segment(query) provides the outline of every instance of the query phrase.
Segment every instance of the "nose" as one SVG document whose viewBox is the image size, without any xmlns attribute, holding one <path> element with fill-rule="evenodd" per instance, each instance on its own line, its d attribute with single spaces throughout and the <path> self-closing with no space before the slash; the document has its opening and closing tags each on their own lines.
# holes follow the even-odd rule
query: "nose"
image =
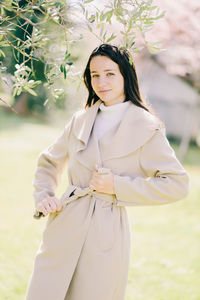
<svg viewBox="0 0 200 300">
<path fill-rule="evenodd" d="M 105 86 L 106 82 L 106 78 L 104 76 L 100 76 L 98 79 L 98 87 L 101 88 Z"/>
</svg>

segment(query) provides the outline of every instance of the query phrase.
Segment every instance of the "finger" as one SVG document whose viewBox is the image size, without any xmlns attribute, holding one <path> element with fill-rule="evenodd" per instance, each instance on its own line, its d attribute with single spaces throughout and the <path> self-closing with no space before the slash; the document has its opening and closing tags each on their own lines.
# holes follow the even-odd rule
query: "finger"
<svg viewBox="0 0 200 300">
<path fill-rule="evenodd" d="M 92 184 L 90 184 L 89 187 L 91 190 L 96 190 L 95 186 Z"/>
<path fill-rule="evenodd" d="M 62 206 L 62 201 L 60 199 L 56 198 L 55 197 L 56 210 L 59 211 L 61 210 L 63 205 Z"/>
<path fill-rule="evenodd" d="M 42 211 L 45 216 L 49 214 L 49 210 L 48 212 L 43 206 L 43 211 Z"/>
<path fill-rule="evenodd" d="M 48 212 L 45 207 L 44 207 L 42 203 L 41 203 L 39 207 L 39 211 L 41 211 L 45 216 L 49 213 Z"/>
<path fill-rule="evenodd" d="M 100 173 L 95 172 L 92 179 L 97 180 L 102 177 L 101 176 L 101 175 L 98 174 Z"/>
<path fill-rule="evenodd" d="M 45 215 L 47 215 L 49 212 L 49 207 L 46 199 L 43 200 L 39 203 L 38 203 L 37 207 L 39 211 L 40 211 Z"/>
<path fill-rule="evenodd" d="M 95 179 L 90 181 L 90 185 L 92 185 L 95 189 L 97 187 L 99 183 L 98 180 L 99 179 Z"/>
<path fill-rule="evenodd" d="M 41 211 L 42 213 L 43 207 L 42 202 L 39 202 L 36 207 L 38 211 Z"/>
<path fill-rule="evenodd" d="M 92 180 L 89 182 L 89 186 L 93 187 L 94 185 L 94 180 Z"/>
<path fill-rule="evenodd" d="M 95 179 L 97 175 L 97 172 L 95 171 L 94 170 L 92 176 L 91 180 Z"/>
<path fill-rule="evenodd" d="M 48 200 L 44 199 L 46 200 L 41 201 L 43 202 L 42 205 L 43 203 L 43 207 L 47 212 L 51 212 L 51 207 Z"/>
<path fill-rule="evenodd" d="M 44 216 L 46 212 L 41 204 L 42 203 L 38 204 L 36 208 L 37 208 L 37 211 L 42 213 Z"/>
<path fill-rule="evenodd" d="M 52 198 L 48 200 L 48 203 L 51 209 L 51 212 L 55 212 L 57 210 L 57 206 L 55 202 L 55 199 Z"/>
</svg>

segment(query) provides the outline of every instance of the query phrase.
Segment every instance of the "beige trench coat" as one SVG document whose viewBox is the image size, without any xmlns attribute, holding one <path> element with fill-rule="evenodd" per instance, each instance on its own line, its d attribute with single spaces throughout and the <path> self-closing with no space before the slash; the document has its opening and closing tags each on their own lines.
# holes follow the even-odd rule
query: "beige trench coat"
<svg viewBox="0 0 200 300">
<path fill-rule="evenodd" d="M 98 141 L 92 129 L 99 106 L 103 101 L 98 100 L 92 107 L 76 112 L 67 124 L 62 135 L 47 149 L 40 154 L 34 180 L 35 192 L 34 190 L 35 204 L 48 196 L 53 196 L 64 166 L 67 162 L 69 185 L 62 198 L 65 204 L 61 212 L 50 214 L 43 233 L 43 238 L 36 254 L 33 272 L 29 282 L 26 300 L 124 300 L 127 283 L 130 257 L 130 232 L 126 206 L 151 205 L 157 205 L 173 202 L 183 198 L 187 195 L 189 187 L 189 176 L 177 159 L 157 119 L 143 109 L 135 106 L 131 101 L 122 121 L 118 123 L 112 128 Z M 105 168 L 109 168 L 114 174 L 114 182 L 115 194 L 111 195 L 90 190 L 88 186 L 91 179 L 95 163 Z"/>
</svg>

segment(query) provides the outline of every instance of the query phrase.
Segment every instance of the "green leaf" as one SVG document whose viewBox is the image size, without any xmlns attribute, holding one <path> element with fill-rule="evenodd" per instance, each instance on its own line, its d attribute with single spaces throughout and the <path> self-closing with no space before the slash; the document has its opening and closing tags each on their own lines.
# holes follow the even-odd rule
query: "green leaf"
<svg viewBox="0 0 200 300">
<path fill-rule="evenodd" d="M 33 88 L 40 84 L 42 82 L 39 80 L 35 81 L 33 80 L 29 80 L 28 82 L 30 87 Z"/>
<path fill-rule="evenodd" d="M 20 54 L 22 54 L 18 51 L 16 55 L 19 62 Z"/>
<path fill-rule="evenodd" d="M 0 47 L 10 47 L 10 45 L 6 42 L 8 41 L 3 41 L 5 40 L 1 41 L 0 42 Z"/>
<path fill-rule="evenodd" d="M 111 21 L 111 19 L 113 15 L 113 10 L 111 10 L 105 13 L 106 19 L 106 21 L 110 23 Z"/>
<path fill-rule="evenodd" d="M 144 24 L 153 24 L 153 21 L 146 19 L 148 20 L 144 21 Z"/>
<path fill-rule="evenodd" d="M 133 50 L 135 53 L 139 53 L 144 47 L 143 46 L 139 46 L 141 47 L 133 48 Z"/>
<path fill-rule="evenodd" d="M 157 20 L 163 17 L 164 17 L 164 16 L 166 12 L 167 11 L 163 11 L 163 12 L 159 14 L 159 15 L 154 17 L 150 17 L 149 20 Z"/>
<path fill-rule="evenodd" d="M 159 40 L 157 41 L 149 43 L 152 45 L 158 45 L 164 42 L 162 41 L 164 40 Z"/>
<path fill-rule="evenodd" d="M 66 79 L 66 73 L 67 75 L 66 67 L 64 65 L 63 71 L 64 75 L 64 79 Z"/>
<path fill-rule="evenodd" d="M 100 32 L 100 37 L 102 37 L 103 33 L 103 31 L 104 27 L 102 25 Z"/>
<path fill-rule="evenodd" d="M 14 86 L 13 93 L 13 97 L 15 97 L 17 92 L 16 86 L 15 88 Z"/>
<path fill-rule="evenodd" d="M 70 53 L 66 53 L 65 56 L 65 60 L 66 60 L 72 55 Z"/>
<path fill-rule="evenodd" d="M 102 22 L 106 17 L 103 12 L 100 14 L 100 21 Z"/>
<path fill-rule="evenodd" d="M 62 73 L 64 69 L 62 63 L 60 66 L 60 70 Z"/>
<path fill-rule="evenodd" d="M 116 35 L 112 34 L 110 38 L 108 38 L 106 42 L 107 42 L 107 43 L 116 38 Z"/>
<path fill-rule="evenodd" d="M 12 11 L 12 9 L 10 9 L 8 5 L 5 7 L 3 8 L 6 9 L 8 11 Z"/>
<path fill-rule="evenodd" d="M 131 66 L 133 63 L 133 59 L 131 55 L 129 57 L 129 62 Z"/>
<path fill-rule="evenodd" d="M 19 96 L 21 94 L 22 90 L 21 86 L 20 89 L 19 87 L 16 91 L 16 95 Z"/>
<path fill-rule="evenodd" d="M 106 30 L 102 38 L 104 40 L 105 40 L 107 32 Z"/>
<path fill-rule="evenodd" d="M 146 7 L 146 11 L 147 10 L 151 11 L 156 9 L 157 8 L 159 7 L 157 6 L 149 6 L 151 7 Z"/>
<path fill-rule="evenodd" d="M 89 31 L 92 32 L 92 27 L 88 24 L 87 24 Z"/>
<path fill-rule="evenodd" d="M 64 89 L 62 88 L 60 89 L 54 89 L 54 94 L 58 96 L 62 95 L 64 93 Z"/>
<path fill-rule="evenodd" d="M 5 14 L 5 12 L 3 6 L 1 8 L 1 16 L 2 18 Z"/>
<path fill-rule="evenodd" d="M 66 64 L 71 66 L 73 63 L 72 61 L 68 61 L 67 63 L 66 61 Z"/>
<path fill-rule="evenodd" d="M 87 10 L 85 14 L 86 18 L 87 20 L 88 18 L 88 12 Z"/>
<path fill-rule="evenodd" d="M 4 52 L 0 49 L 0 58 L 1 56 L 5 57 L 5 56 Z"/>
<path fill-rule="evenodd" d="M 44 103 L 43 105 L 46 106 L 48 104 L 49 100 L 48 98 L 47 98 Z"/>
<path fill-rule="evenodd" d="M 26 86 L 22 87 L 27 91 L 34 96 L 37 96 L 37 93 L 33 90 L 30 88 Z"/>
<path fill-rule="evenodd" d="M 18 3 L 14 1 L 12 1 L 12 6 L 14 6 L 19 7 Z"/>
<path fill-rule="evenodd" d="M 85 4 L 95 1 L 93 0 L 85 0 L 84 3 Z"/>
<path fill-rule="evenodd" d="M 127 31 L 127 33 L 132 29 L 132 25 L 133 19 L 131 17 Z"/>
<path fill-rule="evenodd" d="M 95 15 L 93 15 L 87 20 L 91 23 L 93 23 L 95 20 Z"/>
<path fill-rule="evenodd" d="M 135 43 L 135 42 L 134 40 L 131 44 L 131 48 Z"/>
</svg>

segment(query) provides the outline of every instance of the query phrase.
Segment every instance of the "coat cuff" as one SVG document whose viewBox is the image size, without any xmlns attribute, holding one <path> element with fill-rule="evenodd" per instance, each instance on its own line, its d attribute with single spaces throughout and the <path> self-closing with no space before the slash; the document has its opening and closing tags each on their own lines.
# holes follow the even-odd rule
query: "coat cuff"
<svg viewBox="0 0 200 300">
<path fill-rule="evenodd" d="M 127 176 L 124 176 L 114 175 L 114 189 L 115 193 L 114 198 L 114 204 L 117 206 L 133 206 L 138 204 L 131 202 L 126 202 L 126 200 L 125 199 L 129 198 L 126 195 L 128 191 L 127 190 Z"/>
</svg>

